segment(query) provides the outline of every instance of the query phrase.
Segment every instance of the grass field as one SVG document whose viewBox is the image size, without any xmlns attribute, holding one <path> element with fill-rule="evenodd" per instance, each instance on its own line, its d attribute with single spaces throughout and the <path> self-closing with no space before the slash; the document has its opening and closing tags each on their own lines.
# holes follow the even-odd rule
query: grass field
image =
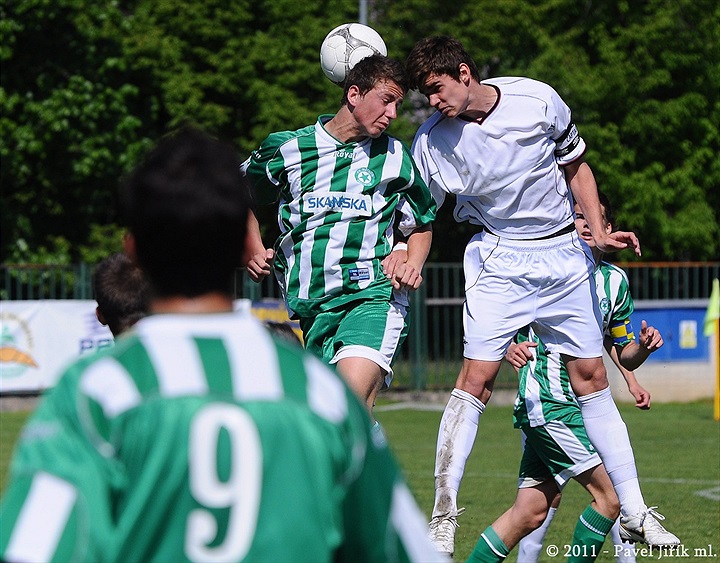
<svg viewBox="0 0 720 563">
<path fill-rule="evenodd" d="M 659 511 L 667 518 L 664 524 L 680 538 L 689 555 L 682 557 L 662 557 L 663 561 L 704 560 L 702 549 L 709 550 L 707 560 L 718 560 L 720 556 L 720 425 L 712 419 L 712 402 L 686 404 L 657 404 L 645 413 L 631 406 L 619 406 L 630 432 L 644 496 L 649 505 L 659 505 Z M 467 508 L 459 520 L 460 526 L 457 531 L 455 560 L 464 561 L 472 550 L 480 533 L 511 505 L 514 499 L 520 453 L 519 431 L 512 428 L 512 407 L 491 405 L 482 416 L 474 449 L 469 459 L 459 495 L 459 505 Z M 404 469 L 412 490 L 425 513 L 431 513 L 433 501 L 433 469 L 437 431 L 441 411 L 404 410 L 382 410 L 389 405 L 379 405 L 378 418 L 385 428 L 391 445 Z M 546 543 L 561 546 L 568 544 L 578 517 L 591 499 L 580 486 L 572 481 L 565 489 L 563 501 L 551 526 Z M 611 542 L 606 541 L 598 561 L 614 561 Z M 638 561 L 661 561 L 656 551 L 652 556 L 638 557 Z M 565 557 L 544 555 L 540 561 L 564 561 Z M 515 561 L 516 555 L 513 551 L 507 561 Z"/>
<path fill-rule="evenodd" d="M 630 431 L 643 490 L 647 503 L 659 506 L 659 511 L 667 517 L 665 523 L 682 541 L 688 556 L 638 556 L 637 561 L 711 561 L 720 559 L 720 425 L 712 418 L 712 403 L 708 401 L 688 404 L 657 404 L 647 413 L 622 404 L 620 409 Z M 456 540 L 456 561 L 464 561 L 471 551 L 480 533 L 511 504 L 514 498 L 520 453 L 519 432 L 511 427 L 512 407 L 491 404 L 482 417 L 475 447 L 469 460 L 459 497 L 460 506 L 466 507 L 466 513 L 460 517 Z M 437 430 L 441 414 L 440 410 L 395 409 L 398 405 L 385 400 L 378 403 L 377 417 L 385 428 L 391 444 L 422 509 L 429 514 L 433 501 L 433 468 Z M 590 500 L 583 489 L 572 481 L 565 490 L 563 502 L 551 527 L 546 544 L 560 546 L 568 544 L 578 516 Z M 0 483 L 5 483 L 11 450 L 28 413 L 0 412 Z M 611 543 L 607 541 L 598 562 L 613 562 Z M 541 562 L 561 561 L 566 558 L 543 556 Z M 514 552 L 507 561 L 516 561 Z"/>
</svg>

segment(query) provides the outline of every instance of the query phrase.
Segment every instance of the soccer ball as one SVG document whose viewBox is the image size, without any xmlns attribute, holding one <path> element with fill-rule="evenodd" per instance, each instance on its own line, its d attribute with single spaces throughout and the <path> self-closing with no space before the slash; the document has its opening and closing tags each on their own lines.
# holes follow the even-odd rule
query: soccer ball
<svg viewBox="0 0 720 563">
<path fill-rule="evenodd" d="M 375 54 L 387 55 L 387 48 L 381 36 L 373 29 L 365 25 L 357 23 L 348 23 L 338 26 L 327 34 L 320 48 L 320 61 L 323 72 L 335 84 L 342 85 L 349 71 L 357 62 L 366 57 Z"/>
</svg>

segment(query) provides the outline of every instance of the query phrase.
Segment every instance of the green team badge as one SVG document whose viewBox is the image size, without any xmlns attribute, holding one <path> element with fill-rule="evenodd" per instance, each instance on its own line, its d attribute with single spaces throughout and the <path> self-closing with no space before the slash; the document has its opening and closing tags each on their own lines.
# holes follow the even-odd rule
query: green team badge
<svg viewBox="0 0 720 563">
<path fill-rule="evenodd" d="M 600 307 L 601 311 L 605 316 L 610 310 L 610 302 L 608 298 L 603 298 L 600 302 Z"/>
<path fill-rule="evenodd" d="M 371 186 L 375 181 L 375 173 L 370 169 L 366 167 L 358 169 L 355 173 L 355 177 L 356 181 L 364 186 Z"/>
</svg>

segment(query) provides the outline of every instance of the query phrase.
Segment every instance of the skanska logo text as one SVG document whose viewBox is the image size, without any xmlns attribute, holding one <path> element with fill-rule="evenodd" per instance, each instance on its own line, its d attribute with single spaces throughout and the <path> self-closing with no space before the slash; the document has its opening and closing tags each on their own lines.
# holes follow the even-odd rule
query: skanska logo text
<svg viewBox="0 0 720 563">
<path fill-rule="evenodd" d="M 360 194 L 351 194 L 339 193 L 337 194 L 327 193 L 325 194 L 313 194 L 306 197 L 305 200 L 304 211 L 315 214 L 321 212 L 343 212 L 347 211 L 355 215 L 364 216 L 368 216 L 371 214 L 370 207 L 370 197 Z"/>
</svg>

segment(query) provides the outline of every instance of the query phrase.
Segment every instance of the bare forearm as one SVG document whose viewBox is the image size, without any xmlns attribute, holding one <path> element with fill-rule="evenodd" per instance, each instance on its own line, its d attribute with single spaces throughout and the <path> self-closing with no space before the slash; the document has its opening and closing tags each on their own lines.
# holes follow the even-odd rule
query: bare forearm
<svg viewBox="0 0 720 563">
<path fill-rule="evenodd" d="M 408 248 L 407 250 L 408 254 L 407 262 L 418 270 L 421 271 L 428 257 L 432 242 L 432 228 L 430 224 L 419 228 L 410 234 L 407 242 Z"/>
<path fill-rule="evenodd" d="M 635 341 L 633 341 L 623 347 L 618 355 L 619 365 L 625 369 L 631 371 L 633 371 L 642 365 L 649 356 L 651 352 L 641 346 Z"/>
</svg>

